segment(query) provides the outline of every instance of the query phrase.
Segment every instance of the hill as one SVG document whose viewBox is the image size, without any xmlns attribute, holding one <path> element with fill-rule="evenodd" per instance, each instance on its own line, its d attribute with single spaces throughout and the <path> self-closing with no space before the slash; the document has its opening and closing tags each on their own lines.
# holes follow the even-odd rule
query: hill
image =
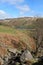
<svg viewBox="0 0 43 65">
<path fill-rule="evenodd" d="M 15 48 L 18 52 L 19 49 L 19 51 L 23 49 L 23 50 L 27 48 L 33 55 L 34 57 L 43 56 L 43 18 L 38 18 L 34 17 L 36 18 L 32 17 L 25 17 L 23 18 L 18 18 L 8 19 L 0 20 L 0 57 L 2 57 L 2 58 L 7 55 L 8 55 L 8 48 L 11 52 L 15 52 Z M 1 52 L 2 50 L 2 54 Z"/>
<path fill-rule="evenodd" d="M 13 18 L 13 19 L 5 19 L 5 20 L 0 20 L 0 26 L 2 23 L 3 25 L 11 26 L 11 27 L 20 28 L 20 29 L 28 29 L 29 28 L 29 29 L 34 27 L 34 25 L 31 24 L 33 23 L 33 21 L 35 21 L 36 20 L 36 18 L 32 18 L 32 17 L 24 17 L 24 18 Z M 31 26 L 32 25 L 32 26 Z"/>
</svg>

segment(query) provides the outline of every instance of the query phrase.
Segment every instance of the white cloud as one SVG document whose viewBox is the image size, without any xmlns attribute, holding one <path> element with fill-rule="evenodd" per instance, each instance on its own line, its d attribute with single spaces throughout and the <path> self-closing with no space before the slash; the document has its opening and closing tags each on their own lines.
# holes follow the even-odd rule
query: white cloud
<svg viewBox="0 0 43 65">
<path fill-rule="evenodd" d="M 0 10 L 0 19 L 11 18 L 11 16 L 9 14 L 2 10 Z"/>
<path fill-rule="evenodd" d="M 20 11 L 20 13 L 21 15 L 26 13 L 30 11 L 30 9 L 28 5 L 23 5 L 21 6 L 16 6 Z"/>
<path fill-rule="evenodd" d="M 6 3 L 6 2 L 10 4 L 12 4 L 23 3 L 25 1 L 23 0 L 0 0 L 1 3 Z"/>
<path fill-rule="evenodd" d="M 23 15 L 24 17 L 24 14 L 31 12 L 29 11 L 34 12 L 30 10 L 32 9 L 28 6 L 30 5 L 24 4 L 25 0 L 0 0 L 0 3 L 9 3 L 10 5 L 14 5 L 16 9 L 17 8 L 21 17 Z M 23 6 L 22 4 L 23 2 Z M 6 15 L 6 14 L 5 13 L 5 15 Z M 7 15 L 8 17 L 8 14 Z"/>
</svg>

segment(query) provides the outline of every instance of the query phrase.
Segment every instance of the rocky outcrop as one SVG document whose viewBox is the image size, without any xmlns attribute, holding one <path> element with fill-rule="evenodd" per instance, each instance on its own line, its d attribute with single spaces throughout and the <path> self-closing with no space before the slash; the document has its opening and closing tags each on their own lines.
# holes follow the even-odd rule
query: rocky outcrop
<svg viewBox="0 0 43 65">
<path fill-rule="evenodd" d="M 33 56 L 32 55 L 28 49 L 25 49 L 21 56 L 21 58 L 20 58 L 22 62 L 26 61 L 30 61 L 34 60 Z"/>
</svg>

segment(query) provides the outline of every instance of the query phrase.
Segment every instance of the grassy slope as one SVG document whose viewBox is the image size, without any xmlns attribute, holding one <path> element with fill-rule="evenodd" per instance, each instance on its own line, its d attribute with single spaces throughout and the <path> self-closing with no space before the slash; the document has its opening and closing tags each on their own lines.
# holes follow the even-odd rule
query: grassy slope
<svg viewBox="0 0 43 65">
<path fill-rule="evenodd" d="M 35 39 L 32 38 L 32 37 L 36 37 L 37 36 L 36 31 L 33 31 L 33 30 L 31 31 L 27 29 L 15 29 L 15 27 L 20 27 L 20 28 L 22 27 L 25 28 L 25 27 L 31 29 L 31 28 L 34 28 L 34 25 L 31 23 L 34 22 L 35 20 L 32 20 L 30 19 L 30 20 L 28 19 L 28 20 L 26 19 L 24 20 L 24 19 L 17 19 L 15 23 L 15 19 L 12 20 L 10 21 L 7 20 L 7 22 L 5 21 L 4 22 L 1 22 L 1 25 L 0 25 L 0 42 L 2 42 L 2 43 L 0 43 L 1 44 L 3 45 L 3 47 L 0 46 L 0 57 L 1 55 L 5 55 L 6 52 L 6 48 L 3 48 L 5 44 L 7 44 L 7 48 L 19 47 L 17 48 L 18 49 L 18 48 L 20 49 L 26 47 L 27 46 L 31 51 L 35 51 L 36 50 Z M 43 29 L 43 24 L 41 23 L 41 25 Z M 14 45 L 12 44 L 13 43 L 13 41 L 15 42 Z M 41 21 L 40 19 L 38 22 Z M 42 19 L 42 22 L 43 22 L 43 19 Z M 40 24 L 38 23 L 38 25 Z M 2 54 L 1 54 L 2 51 Z M 37 21 L 37 20 L 36 20 Z M 7 26 L 6 26 L 7 25 Z M 8 25 L 9 25 L 9 26 Z M 12 42 L 11 42 L 12 41 Z"/>
<path fill-rule="evenodd" d="M 15 30 L 14 29 L 7 26 L 0 25 L 0 32 L 7 33 L 9 33 L 14 34 Z"/>
<path fill-rule="evenodd" d="M 20 18 L 8 19 L 1 21 L 0 20 L 0 24 L 2 24 L 6 26 L 7 25 L 13 27 L 22 29 L 23 28 L 27 28 L 25 29 L 30 28 L 28 29 L 34 28 L 34 25 L 32 24 L 34 20 L 35 22 L 36 18 L 26 17 L 22 18 Z"/>
<path fill-rule="evenodd" d="M 18 38 L 19 38 L 19 40 L 24 42 L 24 43 L 28 44 L 29 48 L 31 43 L 32 44 L 31 41 L 32 43 L 32 37 L 34 37 L 35 36 L 36 38 L 36 30 L 34 33 L 33 29 L 32 31 L 26 30 L 28 29 L 21 29 L 21 26 L 24 28 L 26 27 L 30 29 L 32 29 L 33 28 L 34 30 L 34 27 L 33 22 L 35 21 L 39 21 L 35 18 L 19 18 L 15 19 L 7 19 L 3 21 L 0 21 L 1 22 L 0 25 L 0 33 L 4 33 L 5 35 L 5 33 L 13 35 Z M 20 29 L 15 29 L 16 26 L 17 28 L 20 27 Z M 9 28 L 8 26 L 9 24 Z M 43 20 L 43 19 L 42 18 L 42 20 Z M 3 27 L 3 25 L 4 25 L 4 26 Z M 7 25 L 7 26 L 6 27 L 6 25 Z M 10 25 L 11 25 L 11 26 L 10 27 Z M 32 46 L 33 46 L 34 45 L 32 45 Z"/>
<path fill-rule="evenodd" d="M 32 50 L 36 49 L 35 48 L 35 41 L 33 40 L 34 39 L 29 36 L 30 31 L 26 30 L 15 29 L 10 27 L 4 26 L 1 25 L 0 28 L 0 33 L 6 34 L 8 34 L 15 37 L 19 39 L 21 45 L 21 43 L 22 43 L 27 45 L 29 49 L 30 48 Z M 0 35 L 1 35 L 2 34 L 0 34 Z"/>
</svg>

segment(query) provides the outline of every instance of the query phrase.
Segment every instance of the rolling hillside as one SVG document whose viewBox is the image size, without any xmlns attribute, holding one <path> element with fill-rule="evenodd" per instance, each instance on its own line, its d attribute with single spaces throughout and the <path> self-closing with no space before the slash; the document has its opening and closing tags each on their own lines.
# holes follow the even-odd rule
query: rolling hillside
<svg viewBox="0 0 43 65">
<path fill-rule="evenodd" d="M 14 49 L 19 50 L 19 51 L 23 49 L 27 49 L 26 48 L 31 52 L 33 52 L 33 55 L 39 57 L 37 56 L 42 56 L 43 54 L 43 18 L 35 18 L 29 17 L 26 17 L 22 18 L 16 18 L 10 19 L 0 20 L 0 57 L 2 57 L 2 58 L 7 55 L 8 55 L 8 49 L 12 52 L 14 52 Z M 2 50 L 2 54 L 1 52 Z M 0 59 L 0 61 L 1 61 L 1 60 Z"/>
<path fill-rule="evenodd" d="M 28 29 L 34 28 L 33 22 L 36 21 L 36 18 L 29 17 L 25 17 L 23 18 L 17 18 L 9 19 L 1 20 L 0 22 L 0 26 L 1 24 L 5 25 L 10 26 L 14 28 L 14 27 L 17 28 L 23 29 L 27 29 L 30 28 Z M 32 25 L 32 26 L 31 27 L 31 25 Z"/>
</svg>

